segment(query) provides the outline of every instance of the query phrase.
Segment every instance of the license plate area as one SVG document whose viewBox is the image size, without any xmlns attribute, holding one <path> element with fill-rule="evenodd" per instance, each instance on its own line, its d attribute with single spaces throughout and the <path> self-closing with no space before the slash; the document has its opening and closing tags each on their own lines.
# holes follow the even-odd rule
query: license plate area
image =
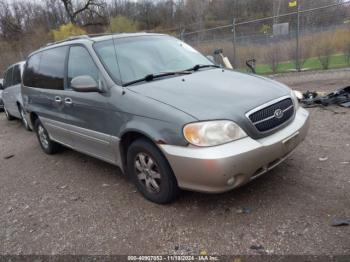
<svg viewBox="0 0 350 262">
<path fill-rule="evenodd" d="M 299 137 L 300 133 L 298 132 L 296 132 L 296 133 L 284 140 L 281 142 L 284 144 L 286 151 L 286 152 L 290 152 L 291 150 L 295 149 L 298 144 Z"/>
</svg>

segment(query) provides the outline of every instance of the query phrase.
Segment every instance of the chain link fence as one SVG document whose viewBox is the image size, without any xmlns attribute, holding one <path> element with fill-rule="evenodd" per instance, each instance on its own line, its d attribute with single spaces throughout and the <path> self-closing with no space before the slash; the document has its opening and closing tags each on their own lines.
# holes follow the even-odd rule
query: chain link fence
<svg viewBox="0 0 350 262">
<path fill-rule="evenodd" d="M 236 69 L 245 70 L 246 60 L 256 59 L 257 63 L 256 69 L 257 73 L 264 74 L 293 71 L 325 69 L 350 66 L 350 1 L 344 1 L 334 4 L 307 9 L 303 9 L 296 0 L 296 6 L 290 8 L 291 12 L 285 14 L 246 21 L 240 21 L 234 18 L 230 24 L 194 31 L 181 30 L 180 38 L 207 55 L 212 55 L 214 50 L 219 48 L 224 50 L 224 54 L 228 57 Z"/>
</svg>

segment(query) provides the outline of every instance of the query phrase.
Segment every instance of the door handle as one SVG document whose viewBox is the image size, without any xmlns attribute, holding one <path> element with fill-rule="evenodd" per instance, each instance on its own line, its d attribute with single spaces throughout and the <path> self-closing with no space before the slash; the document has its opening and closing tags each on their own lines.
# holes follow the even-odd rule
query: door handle
<svg viewBox="0 0 350 262">
<path fill-rule="evenodd" d="M 66 103 L 64 104 L 70 105 L 74 104 L 73 103 L 72 99 L 67 97 L 68 98 L 65 98 L 64 102 Z"/>
<path fill-rule="evenodd" d="M 62 104 L 62 100 L 61 97 L 57 96 L 55 96 L 54 100 L 55 102 L 60 104 L 61 102 Z"/>
</svg>

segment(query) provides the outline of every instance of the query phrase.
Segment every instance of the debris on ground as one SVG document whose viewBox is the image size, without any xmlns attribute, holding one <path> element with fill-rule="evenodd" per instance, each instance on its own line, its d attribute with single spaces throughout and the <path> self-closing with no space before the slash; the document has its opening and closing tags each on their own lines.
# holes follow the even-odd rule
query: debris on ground
<svg viewBox="0 0 350 262">
<path fill-rule="evenodd" d="M 320 157 L 319 160 L 320 162 L 324 162 L 328 160 L 328 157 Z"/>
<path fill-rule="evenodd" d="M 312 91 L 308 91 L 304 93 L 303 92 L 303 97 L 300 102 L 304 105 L 304 107 L 326 106 L 333 105 L 338 105 L 343 107 L 350 108 L 350 86 L 347 87 L 343 88 L 342 88 L 328 94 Z"/>
<path fill-rule="evenodd" d="M 254 245 L 250 246 L 250 249 L 253 250 L 260 251 L 264 250 L 264 247 L 261 245 Z"/>
<path fill-rule="evenodd" d="M 253 209 L 246 207 L 238 209 L 236 211 L 237 214 L 249 214 L 253 211 L 251 210 Z"/>
<path fill-rule="evenodd" d="M 9 156 L 5 156 L 4 159 L 7 159 L 5 160 L 10 159 L 14 157 L 14 155 L 7 155 Z"/>
<path fill-rule="evenodd" d="M 344 226 L 349 226 L 350 224 L 350 219 L 338 218 L 334 218 L 331 223 L 331 225 L 335 227 Z"/>
<path fill-rule="evenodd" d="M 80 200 L 83 201 L 83 199 L 79 196 L 74 196 L 70 197 L 71 202 L 72 201 L 76 201 Z"/>
</svg>

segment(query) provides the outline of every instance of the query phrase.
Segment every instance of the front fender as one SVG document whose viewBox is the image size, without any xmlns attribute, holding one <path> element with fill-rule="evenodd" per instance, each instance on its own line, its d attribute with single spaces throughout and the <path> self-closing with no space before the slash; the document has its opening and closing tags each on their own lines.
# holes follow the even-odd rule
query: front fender
<svg viewBox="0 0 350 262">
<path fill-rule="evenodd" d="M 165 144 L 183 146 L 188 145 L 184 138 L 182 134 L 182 125 L 151 118 L 139 116 L 133 116 L 131 120 L 125 123 L 125 125 L 121 127 L 121 131 L 118 137 L 122 138 L 126 133 L 131 132 L 136 132 L 141 134 L 158 144 Z"/>
</svg>

